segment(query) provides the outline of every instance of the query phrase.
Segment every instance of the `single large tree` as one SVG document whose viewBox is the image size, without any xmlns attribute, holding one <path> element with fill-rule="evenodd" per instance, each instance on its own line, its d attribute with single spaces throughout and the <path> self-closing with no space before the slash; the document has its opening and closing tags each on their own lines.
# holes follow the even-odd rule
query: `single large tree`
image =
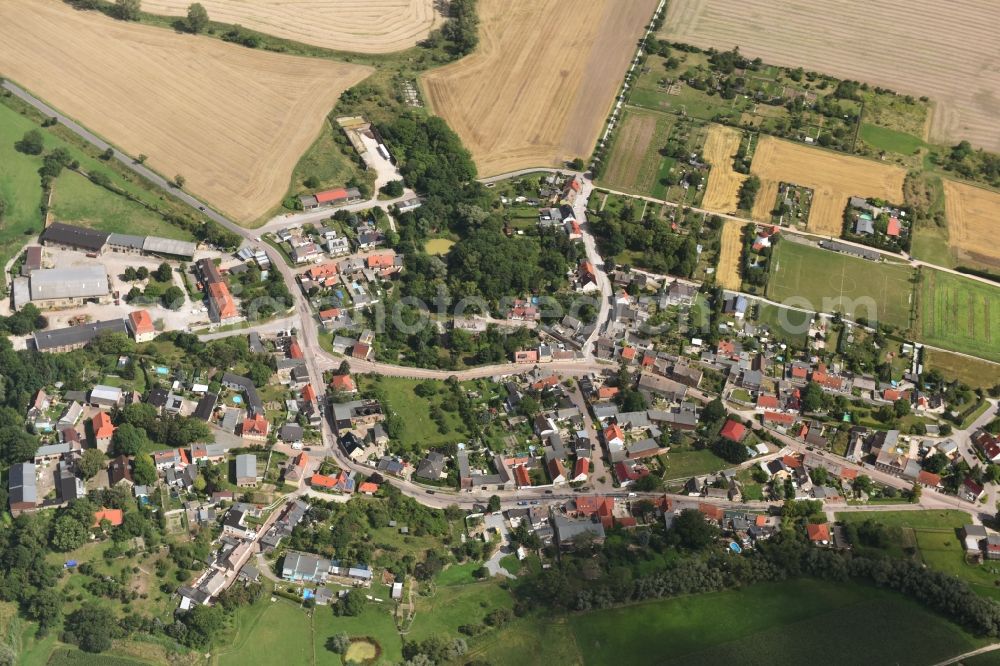
<svg viewBox="0 0 1000 666">
<path fill-rule="evenodd" d="M 201 3 L 195 3 L 191 4 L 188 8 L 187 13 L 187 24 L 188 28 L 191 32 L 196 34 L 204 31 L 208 24 L 209 20 L 208 12 Z"/>
<path fill-rule="evenodd" d="M 79 464 L 79 468 L 85 478 L 89 479 L 93 477 L 103 468 L 106 457 L 103 452 L 97 449 L 87 449 L 83 454 Z"/>
<path fill-rule="evenodd" d="M 141 4 L 140 0 L 116 0 L 115 7 L 115 14 L 119 19 L 129 21 L 136 21 L 140 18 L 141 8 Z"/>
</svg>

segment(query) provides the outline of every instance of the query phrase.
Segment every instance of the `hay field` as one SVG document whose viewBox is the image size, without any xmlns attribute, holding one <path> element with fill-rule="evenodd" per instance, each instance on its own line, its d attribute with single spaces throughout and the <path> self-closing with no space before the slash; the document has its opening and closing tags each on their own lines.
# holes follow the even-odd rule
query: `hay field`
<svg viewBox="0 0 1000 666">
<path fill-rule="evenodd" d="M 742 134 L 734 128 L 712 124 L 709 129 L 703 152 L 704 159 L 712 166 L 702 201 L 702 208 L 724 213 L 733 213 L 737 210 L 739 190 L 746 176 L 733 170 L 733 159 L 739 148 Z"/>
<path fill-rule="evenodd" d="M 449 123 L 472 153 L 481 175 L 494 175 L 532 166 L 561 166 L 570 159 L 590 157 L 643 31 L 657 5 L 657 0 L 479 0 L 480 48 L 458 62 L 425 73 L 421 80 L 430 108 Z"/>
<path fill-rule="evenodd" d="M 232 24 L 239 24 L 249 29 L 319 47 L 363 53 L 387 53 L 412 47 L 443 22 L 434 0 L 201 0 L 211 20 Z M 190 0 L 143 0 L 142 7 L 147 12 L 171 16 L 185 16 Z"/>
<path fill-rule="evenodd" d="M 371 70 L 363 66 L 263 52 L 225 43 L 211 38 L 182 35 L 164 29 L 112 20 L 96 12 L 76 11 L 58 0 L 5 0 L 0 6 L 0 71 L 131 155 L 148 154 L 148 165 L 169 179 L 180 173 L 186 178 L 185 189 L 242 222 L 250 222 L 278 203 L 286 191 L 295 164 L 317 136 L 342 91 L 366 77 Z"/>
<path fill-rule="evenodd" d="M 739 46 L 743 54 L 782 66 L 801 67 L 836 76 L 864 81 L 916 96 L 927 95 L 938 104 L 932 118 L 931 139 L 953 143 L 963 138 L 982 148 L 1000 152 L 1000 52 L 996 40 L 997 6 L 995 0 L 955 0 L 945 3 L 934 0 L 839 0 L 835 2 L 776 2 L 772 0 L 671 0 L 662 34 L 667 39 L 723 49 Z"/>
<path fill-rule="evenodd" d="M 850 196 L 877 197 L 893 202 L 903 203 L 902 189 L 906 174 L 905 169 L 855 157 L 761 135 L 751 166 L 751 172 L 759 176 L 762 182 L 754 208 L 755 219 L 766 221 L 774 205 L 774 197 L 779 181 L 790 182 L 814 189 L 814 196 L 807 226 L 808 231 L 836 237 L 841 234 L 844 209 Z M 767 216 L 759 216 L 766 211 Z"/>
<path fill-rule="evenodd" d="M 674 161 L 670 158 L 664 158 L 659 151 L 665 145 L 674 122 L 674 116 L 629 107 L 624 112 L 613 139 L 606 166 L 598 180 L 600 184 L 614 190 L 656 197 L 659 189 L 665 188 L 660 182 L 664 171 Z"/>
<path fill-rule="evenodd" d="M 1000 229 L 1000 194 L 983 188 L 943 178 L 942 182 L 945 196 L 945 210 L 949 233 L 949 244 L 955 251 L 960 261 L 965 260 L 1000 268 L 1000 249 L 995 240 Z"/>
<path fill-rule="evenodd" d="M 739 291 L 741 286 L 740 264 L 742 249 L 742 233 L 745 225 L 733 220 L 727 220 L 722 230 L 720 242 L 720 252 L 717 270 L 717 283 L 721 288 Z"/>
</svg>

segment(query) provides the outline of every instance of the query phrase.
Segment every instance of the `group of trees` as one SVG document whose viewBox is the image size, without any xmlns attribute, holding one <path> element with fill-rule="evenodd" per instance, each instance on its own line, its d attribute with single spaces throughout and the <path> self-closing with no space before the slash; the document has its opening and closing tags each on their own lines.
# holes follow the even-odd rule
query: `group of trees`
<svg viewBox="0 0 1000 666">
<path fill-rule="evenodd" d="M 672 228 L 670 222 L 649 214 L 642 220 L 636 220 L 635 211 L 631 204 L 626 204 L 615 212 L 607 208 L 590 217 L 592 231 L 599 240 L 605 256 L 612 257 L 626 250 L 630 250 L 635 258 L 635 263 L 643 268 L 656 272 L 688 277 L 693 274 L 698 259 L 697 246 L 702 224 L 698 217 L 686 215 L 687 234 L 679 233 Z"/>
</svg>

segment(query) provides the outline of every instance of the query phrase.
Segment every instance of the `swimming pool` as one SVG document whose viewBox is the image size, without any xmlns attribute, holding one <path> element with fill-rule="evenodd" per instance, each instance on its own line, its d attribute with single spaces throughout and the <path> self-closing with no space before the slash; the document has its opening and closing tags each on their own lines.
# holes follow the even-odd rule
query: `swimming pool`
<svg viewBox="0 0 1000 666">
<path fill-rule="evenodd" d="M 243 400 L 242 396 L 238 395 L 234 395 L 232 398 L 232 402 L 237 405 L 242 404 Z"/>
<path fill-rule="evenodd" d="M 169 370 L 167 367 L 163 366 L 158 366 L 156 369 L 156 373 L 159 375 L 165 375 L 169 374 Z"/>
</svg>

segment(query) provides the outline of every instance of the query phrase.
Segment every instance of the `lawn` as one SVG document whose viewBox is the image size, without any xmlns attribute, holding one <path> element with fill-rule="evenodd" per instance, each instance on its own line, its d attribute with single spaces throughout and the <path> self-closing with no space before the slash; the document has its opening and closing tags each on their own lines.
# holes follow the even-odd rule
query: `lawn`
<svg viewBox="0 0 1000 666">
<path fill-rule="evenodd" d="M 923 269 L 921 273 L 920 296 L 920 311 L 918 332 L 922 341 L 928 344 L 1000 362 L 1000 287 L 932 269 Z"/>
<path fill-rule="evenodd" d="M 932 529 L 955 529 L 970 523 L 970 517 L 966 512 L 958 510 L 915 510 L 913 511 L 845 512 L 836 514 L 837 521 L 860 523 L 870 519 L 887 526 Z"/>
<path fill-rule="evenodd" d="M 871 322 L 888 323 L 903 329 L 909 328 L 911 307 L 913 270 L 906 265 L 883 262 L 874 262 L 822 249 L 812 245 L 785 240 L 779 243 L 773 251 L 767 296 L 772 300 L 807 309 L 828 312 L 839 311 L 852 319 L 862 317 Z"/>
<path fill-rule="evenodd" d="M 476 582 L 473 573 L 479 570 L 482 566 L 482 562 L 468 562 L 461 564 L 452 564 L 445 569 L 434 579 L 438 586 L 450 586 L 470 584 Z"/>
<path fill-rule="evenodd" d="M 217 663 L 221 665 L 231 664 L 235 666 L 249 663 L 288 664 L 289 666 L 314 663 L 311 623 L 305 610 L 282 597 L 271 603 L 266 593 L 259 602 L 248 608 L 240 609 L 236 620 L 238 629 L 235 639 L 216 653 Z M 329 608 L 317 607 L 315 613 L 333 613 Z"/>
<path fill-rule="evenodd" d="M 917 136 L 903 132 L 874 125 L 863 123 L 860 132 L 860 138 L 875 149 L 907 156 L 912 155 L 927 144 Z"/>
<path fill-rule="evenodd" d="M 34 123 L 5 106 L 0 104 L 0 194 L 7 208 L 0 225 L 0 265 L 5 265 L 21 248 L 28 236 L 41 232 L 42 220 L 40 209 L 42 192 L 38 170 L 41 164 L 40 158 L 25 155 L 15 150 L 14 145 L 26 132 L 37 127 Z M 6 283 L 5 275 L 0 277 L 0 286 Z"/>
<path fill-rule="evenodd" d="M 817 660 L 817 648 L 822 650 L 823 664 L 890 663 L 929 664 L 968 651 L 983 644 L 956 626 L 899 595 L 872 587 L 807 580 L 794 580 L 780 583 L 757 585 L 742 590 L 663 600 L 610 610 L 570 616 L 569 621 L 585 664 L 706 664 L 747 663 L 747 655 L 753 655 L 752 662 L 771 665 L 809 663 Z M 815 639 L 821 636 L 849 637 L 850 649 L 838 650 L 832 645 L 820 648 Z"/>
<path fill-rule="evenodd" d="M 661 457 L 667 460 L 664 479 L 683 479 L 719 471 L 733 465 L 717 456 L 709 449 L 700 450 L 684 450 L 672 451 Z"/>
<path fill-rule="evenodd" d="M 567 618 L 560 617 L 555 619 L 526 618 L 514 621 L 501 631 L 488 634 L 471 642 L 469 652 L 466 658 L 470 662 L 477 658 L 495 666 L 523 666 L 527 664 L 549 664 L 563 666 L 577 666 L 584 663 Z"/>
<path fill-rule="evenodd" d="M 391 410 L 402 417 L 402 432 L 399 438 L 400 444 L 406 449 L 416 451 L 425 450 L 445 444 L 462 441 L 467 435 L 466 427 L 457 413 L 443 408 L 450 401 L 451 393 L 445 383 L 440 381 L 428 380 L 430 384 L 436 386 L 437 392 L 427 398 L 416 395 L 416 388 L 422 381 L 403 378 L 383 376 L 362 376 L 359 381 L 359 390 L 364 392 L 376 389 L 382 393 Z M 438 425 L 431 416 L 432 407 L 441 407 L 444 413 L 444 421 L 450 430 L 446 433 L 442 433 Z"/>
<path fill-rule="evenodd" d="M 439 587 L 433 596 L 416 598 L 416 613 L 409 632 L 406 636 L 407 640 L 420 641 L 433 636 L 459 636 L 458 627 L 465 624 L 481 623 L 486 615 L 492 610 L 503 607 L 512 609 L 514 601 L 512 595 L 492 582 L 481 582 L 466 585 Z"/>
<path fill-rule="evenodd" d="M 765 303 L 760 303 L 758 311 L 757 320 L 759 324 L 767 326 L 775 338 L 781 340 L 794 347 L 801 348 L 805 347 L 808 335 L 809 324 L 812 318 L 812 314 L 780 307 Z"/>
<path fill-rule="evenodd" d="M 402 662 L 402 642 L 390 611 L 391 605 L 387 603 L 380 606 L 373 603 L 367 606 L 362 614 L 356 617 L 336 617 L 330 608 L 318 607 L 315 613 L 313 623 L 315 664 L 340 664 L 339 656 L 326 649 L 326 641 L 334 635 L 343 632 L 352 637 L 369 637 L 375 640 L 382 649 L 379 664 L 393 664 Z M 249 663 L 268 663 L 262 661 Z"/>
<path fill-rule="evenodd" d="M 139 235 L 152 235 L 181 240 L 193 240 L 192 235 L 184 230 L 167 222 L 159 215 L 149 211 L 143 206 L 95 184 L 79 173 L 67 170 L 55 181 L 52 211 L 54 218 L 62 222 L 76 224 L 109 232 Z"/>
<path fill-rule="evenodd" d="M 973 389 L 980 388 L 991 388 L 997 384 L 997 373 L 1000 372 L 1000 368 L 992 363 L 933 349 L 925 349 L 923 359 L 926 368 L 938 370 L 947 380 L 957 380 Z"/>
</svg>

